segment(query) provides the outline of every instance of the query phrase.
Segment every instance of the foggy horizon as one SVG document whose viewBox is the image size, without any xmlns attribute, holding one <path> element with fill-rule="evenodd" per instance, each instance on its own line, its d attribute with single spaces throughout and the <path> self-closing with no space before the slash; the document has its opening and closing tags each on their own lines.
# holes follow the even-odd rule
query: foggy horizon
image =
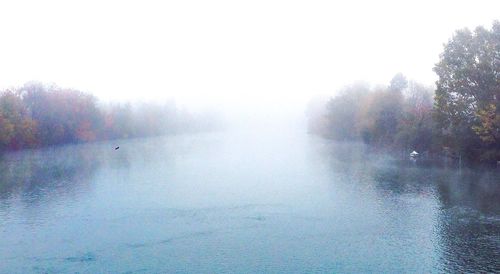
<svg viewBox="0 0 500 274">
<path fill-rule="evenodd" d="M 449 0 L 400 1 L 392 0 L 314 1 L 260 0 L 252 1 L 98 0 L 78 1 L 56 0 L 0 1 L 0 273 L 347 273 L 500 273 L 500 0 L 457 1 Z"/>
<path fill-rule="evenodd" d="M 332 96 L 342 87 L 357 81 L 365 81 L 372 85 L 386 85 L 394 74 L 401 72 L 410 79 L 432 86 L 438 78 L 432 70 L 445 43 L 459 29 L 481 25 L 489 29 L 500 8 L 499 1 L 478 1 L 474 6 L 465 1 L 427 1 L 408 4 L 398 1 L 356 1 L 345 3 L 319 1 L 309 6 L 301 2 L 279 1 L 258 1 L 249 3 L 186 1 L 179 3 L 148 1 L 144 3 L 87 1 L 83 3 L 70 5 L 63 1 L 28 1 L 0 3 L 0 31 L 3 41 L 0 53 L 0 88 L 4 89 L 34 81 L 90 92 L 104 102 L 152 101 L 173 99 L 181 105 L 199 109 L 220 109 L 231 112 L 247 107 L 273 108 L 276 104 L 296 110 L 305 108 L 304 102 L 316 96 Z"/>
</svg>

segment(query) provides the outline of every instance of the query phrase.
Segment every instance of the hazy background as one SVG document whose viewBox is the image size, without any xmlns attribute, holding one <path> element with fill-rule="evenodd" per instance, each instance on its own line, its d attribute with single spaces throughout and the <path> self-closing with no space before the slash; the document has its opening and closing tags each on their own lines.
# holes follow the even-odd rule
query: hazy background
<svg viewBox="0 0 500 274">
<path fill-rule="evenodd" d="M 339 87 L 360 79 L 376 84 L 386 84 L 396 72 L 401 72 L 413 79 L 431 85 L 436 79 L 432 69 L 444 44 L 456 29 L 484 25 L 489 28 L 493 20 L 498 18 L 500 1 L 225 1 L 33 1 L 3 1 L 0 5 L 0 89 L 19 85 L 32 80 L 52 83 L 93 93 L 103 101 L 154 100 L 165 100 L 173 98 L 180 104 L 193 108 L 217 108 L 234 113 L 262 113 L 273 110 L 277 113 L 302 112 L 308 99 L 319 94 L 333 94 Z"/>
<path fill-rule="evenodd" d="M 367 273 L 500 273 L 500 169 L 469 168 L 466 161 L 500 160 L 500 146 L 480 137 L 496 138 L 490 96 L 495 91 L 490 84 L 497 67 L 484 69 L 478 76 L 486 81 L 464 95 L 484 93 L 480 99 L 456 108 L 456 114 L 435 118 L 427 86 L 438 80 L 432 70 L 446 42 L 457 29 L 482 25 L 489 30 L 494 19 L 500 19 L 500 0 L 474 1 L 246 1 L 0 1 L 0 90 L 16 86 L 15 92 L 0 93 L 0 273 L 141 273 Z M 404 92 L 401 83 L 382 89 L 353 86 L 346 95 L 308 115 L 317 130 L 307 134 L 305 110 L 311 98 L 334 94 L 343 86 L 359 80 L 386 86 L 399 71 L 412 81 Z M 218 111 L 239 129 L 222 131 L 221 120 Z M 101 100 L 96 104 L 93 97 L 70 88 L 94 94 Z M 478 72 L 471 69 L 456 81 Z M 446 111 L 448 100 L 435 109 Z M 23 86 L 28 80 L 45 83 Z M 414 149 L 421 156 L 409 158 Z M 483 46 L 467 47 L 474 52 Z M 450 60 L 465 60 L 451 55 Z"/>
</svg>

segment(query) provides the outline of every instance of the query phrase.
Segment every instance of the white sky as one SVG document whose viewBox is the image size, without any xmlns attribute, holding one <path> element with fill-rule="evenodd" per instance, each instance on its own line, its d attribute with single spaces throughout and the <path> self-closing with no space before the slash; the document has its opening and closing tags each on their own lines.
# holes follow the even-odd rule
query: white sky
<svg viewBox="0 0 500 274">
<path fill-rule="evenodd" d="M 315 94 L 333 94 L 338 88 L 355 80 L 366 80 L 373 83 L 387 83 L 395 73 L 401 71 L 410 78 L 432 85 L 436 78 L 432 71 L 442 47 L 456 29 L 484 25 L 489 28 L 493 19 L 500 19 L 500 1 L 254 1 L 33 1 L 0 1 L 0 88 L 21 85 L 26 81 L 35 80 L 88 91 L 105 100 L 153 100 L 175 97 L 178 102 L 196 105 L 213 104 L 236 105 L 257 103 L 272 105 L 278 102 L 292 102 L 305 101 Z"/>
</svg>

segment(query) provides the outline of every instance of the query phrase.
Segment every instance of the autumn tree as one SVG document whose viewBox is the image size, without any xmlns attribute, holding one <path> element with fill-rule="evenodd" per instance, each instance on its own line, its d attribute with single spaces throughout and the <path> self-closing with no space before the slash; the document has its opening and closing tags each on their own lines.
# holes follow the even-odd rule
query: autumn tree
<svg viewBox="0 0 500 274">
<path fill-rule="evenodd" d="M 38 139 L 45 145 L 91 141 L 96 140 L 97 136 L 97 132 L 101 125 L 102 121 L 101 113 L 97 106 L 95 97 L 89 94 L 70 89 L 62 89 L 58 87 L 50 86 L 49 87 L 36 83 L 30 83 L 19 89 L 23 100 L 32 118 L 37 121 L 38 127 Z"/>
<path fill-rule="evenodd" d="M 35 82 L 30 82 L 19 88 L 15 88 L 10 90 L 0 91 L 0 152 L 9 149 L 18 149 L 31 147 L 86 142 L 98 140 L 156 136 L 172 133 L 214 129 L 217 125 L 217 115 L 206 113 L 195 116 L 187 111 L 179 112 L 174 102 L 170 101 L 163 104 L 153 103 L 146 103 L 133 106 L 129 104 L 115 104 L 107 106 L 98 105 L 97 98 L 88 93 L 73 89 L 61 88 L 54 85 L 47 85 Z"/>
<path fill-rule="evenodd" d="M 0 94 L 0 147 L 15 148 L 28 147 L 32 147 L 37 144 L 36 133 L 36 124 L 28 114 L 28 112 L 20 97 L 14 91 L 8 90 Z"/>
<path fill-rule="evenodd" d="M 458 153 L 466 155 L 473 159 L 488 160 L 500 160 L 500 142 L 499 138 L 500 130 L 500 107 L 499 103 L 500 97 L 500 22 L 496 21 L 490 31 L 482 27 L 477 27 L 473 32 L 467 29 L 457 31 L 444 47 L 444 51 L 440 56 L 440 60 L 433 69 L 439 77 L 435 97 L 436 122 L 442 130 L 443 146 L 450 146 Z"/>
</svg>

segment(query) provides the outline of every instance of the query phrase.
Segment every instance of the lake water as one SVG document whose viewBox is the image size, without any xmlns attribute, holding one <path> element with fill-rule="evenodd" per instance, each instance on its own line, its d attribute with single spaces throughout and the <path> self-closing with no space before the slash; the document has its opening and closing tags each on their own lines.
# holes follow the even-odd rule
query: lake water
<svg viewBox="0 0 500 274">
<path fill-rule="evenodd" d="M 0 163 L 0 273 L 148 273 L 181 272 L 202 273 L 240 273 L 389 272 L 500 272 L 500 176 L 498 171 L 477 171 L 427 167 L 392 161 L 390 157 L 369 152 L 368 148 L 355 144 L 337 144 L 295 130 L 277 129 L 263 133 L 247 130 L 64 146 L 11 153 L 2 156 Z"/>
</svg>

